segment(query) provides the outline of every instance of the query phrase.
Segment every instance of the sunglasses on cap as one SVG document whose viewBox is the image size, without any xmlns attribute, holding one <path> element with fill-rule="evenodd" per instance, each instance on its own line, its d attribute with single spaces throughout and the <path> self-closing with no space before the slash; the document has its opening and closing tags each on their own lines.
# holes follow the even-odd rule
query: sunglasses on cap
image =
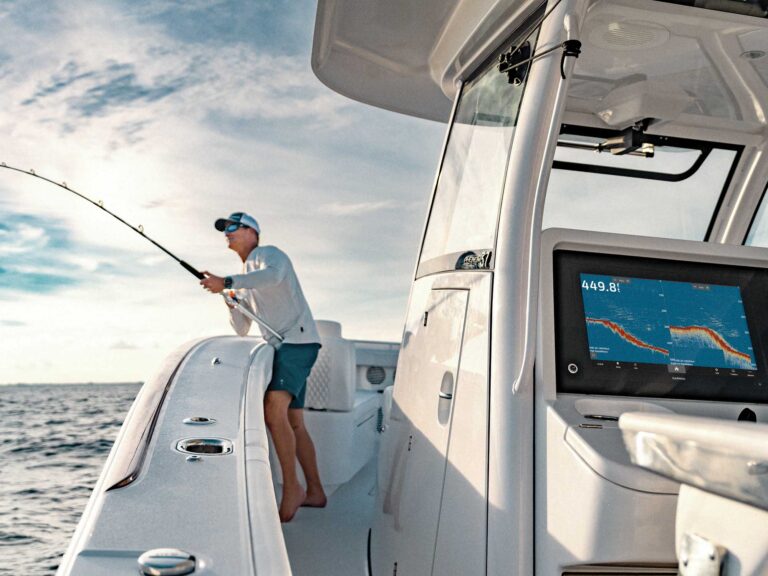
<svg viewBox="0 0 768 576">
<path fill-rule="evenodd" d="M 231 223 L 226 226 L 223 230 L 224 233 L 231 233 L 241 228 L 247 228 L 248 226 L 242 224 L 236 223 Z"/>
</svg>

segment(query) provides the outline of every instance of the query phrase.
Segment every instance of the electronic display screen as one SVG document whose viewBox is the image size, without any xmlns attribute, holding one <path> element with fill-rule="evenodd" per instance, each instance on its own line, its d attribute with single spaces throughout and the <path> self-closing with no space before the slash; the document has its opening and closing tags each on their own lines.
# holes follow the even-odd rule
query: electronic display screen
<svg viewBox="0 0 768 576">
<path fill-rule="evenodd" d="M 754 354 L 739 287 L 586 274 L 580 274 L 582 294 L 590 357 L 600 360 L 687 366 L 705 366 L 726 369 L 757 370 Z"/>
<path fill-rule="evenodd" d="M 727 401 L 768 402 L 768 381 L 764 356 L 768 310 L 768 270 L 565 251 L 556 251 L 555 256 L 556 340 L 558 391 L 565 392 L 706 399 Z"/>
</svg>

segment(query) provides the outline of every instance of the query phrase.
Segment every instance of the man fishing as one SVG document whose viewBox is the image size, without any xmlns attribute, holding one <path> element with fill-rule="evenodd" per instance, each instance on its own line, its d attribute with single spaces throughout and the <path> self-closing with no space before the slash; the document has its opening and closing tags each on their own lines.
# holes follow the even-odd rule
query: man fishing
<svg viewBox="0 0 768 576">
<path fill-rule="evenodd" d="M 266 392 L 264 402 L 265 420 L 271 434 L 283 475 L 283 491 L 279 514 L 282 522 L 290 521 L 300 506 L 324 507 L 327 501 L 319 476 L 314 445 L 304 424 L 303 411 L 307 380 L 321 345 L 318 330 L 290 260 L 284 252 L 273 246 L 259 246 L 260 230 L 258 222 L 246 212 L 235 212 L 228 217 L 216 220 L 214 228 L 225 233 L 229 248 L 237 253 L 243 262 L 243 273 L 224 277 L 215 276 L 206 270 L 201 273 L 206 277 L 199 282 L 208 292 L 217 293 L 231 289 L 239 291 L 242 305 L 246 304 L 283 338 L 282 345 L 273 334 L 260 325 L 263 337 L 276 346 L 271 381 Z M 238 335 L 245 336 L 251 327 L 251 318 L 230 306 L 230 322 Z M 307 485 L 306 493 L 298 481 L 295 464 L 297 457 L 303 470 Z"/>
</svg>

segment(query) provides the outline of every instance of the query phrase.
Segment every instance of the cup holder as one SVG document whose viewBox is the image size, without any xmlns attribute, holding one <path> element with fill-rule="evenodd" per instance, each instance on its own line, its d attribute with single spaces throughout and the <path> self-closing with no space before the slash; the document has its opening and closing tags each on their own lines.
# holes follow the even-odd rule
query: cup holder
<svg viewBox="0 0 768 576">
<path fill-rule="evenodd" d="M 218 438 L 189 438 L 178 441 L 176 445 L 176 450 L 182 453 L 188 454 L 205 455 L 225 455 L 233 453 L 233 444 L 230 440 Z"/>
</svg>

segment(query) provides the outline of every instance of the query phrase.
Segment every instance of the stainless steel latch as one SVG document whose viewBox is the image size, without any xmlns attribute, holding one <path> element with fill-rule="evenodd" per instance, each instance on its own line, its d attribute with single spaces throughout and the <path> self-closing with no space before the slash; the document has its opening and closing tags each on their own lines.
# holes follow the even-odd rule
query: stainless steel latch
<svg viewBox="0 0 768 576">
<path fill-rule="evenodd" d="M 679 568 L 680 576 L 720 576 L 722 566 L 727 550 L 703 537 L 686 532 L 683 536 L 679 553 Z"/>
</svg>

